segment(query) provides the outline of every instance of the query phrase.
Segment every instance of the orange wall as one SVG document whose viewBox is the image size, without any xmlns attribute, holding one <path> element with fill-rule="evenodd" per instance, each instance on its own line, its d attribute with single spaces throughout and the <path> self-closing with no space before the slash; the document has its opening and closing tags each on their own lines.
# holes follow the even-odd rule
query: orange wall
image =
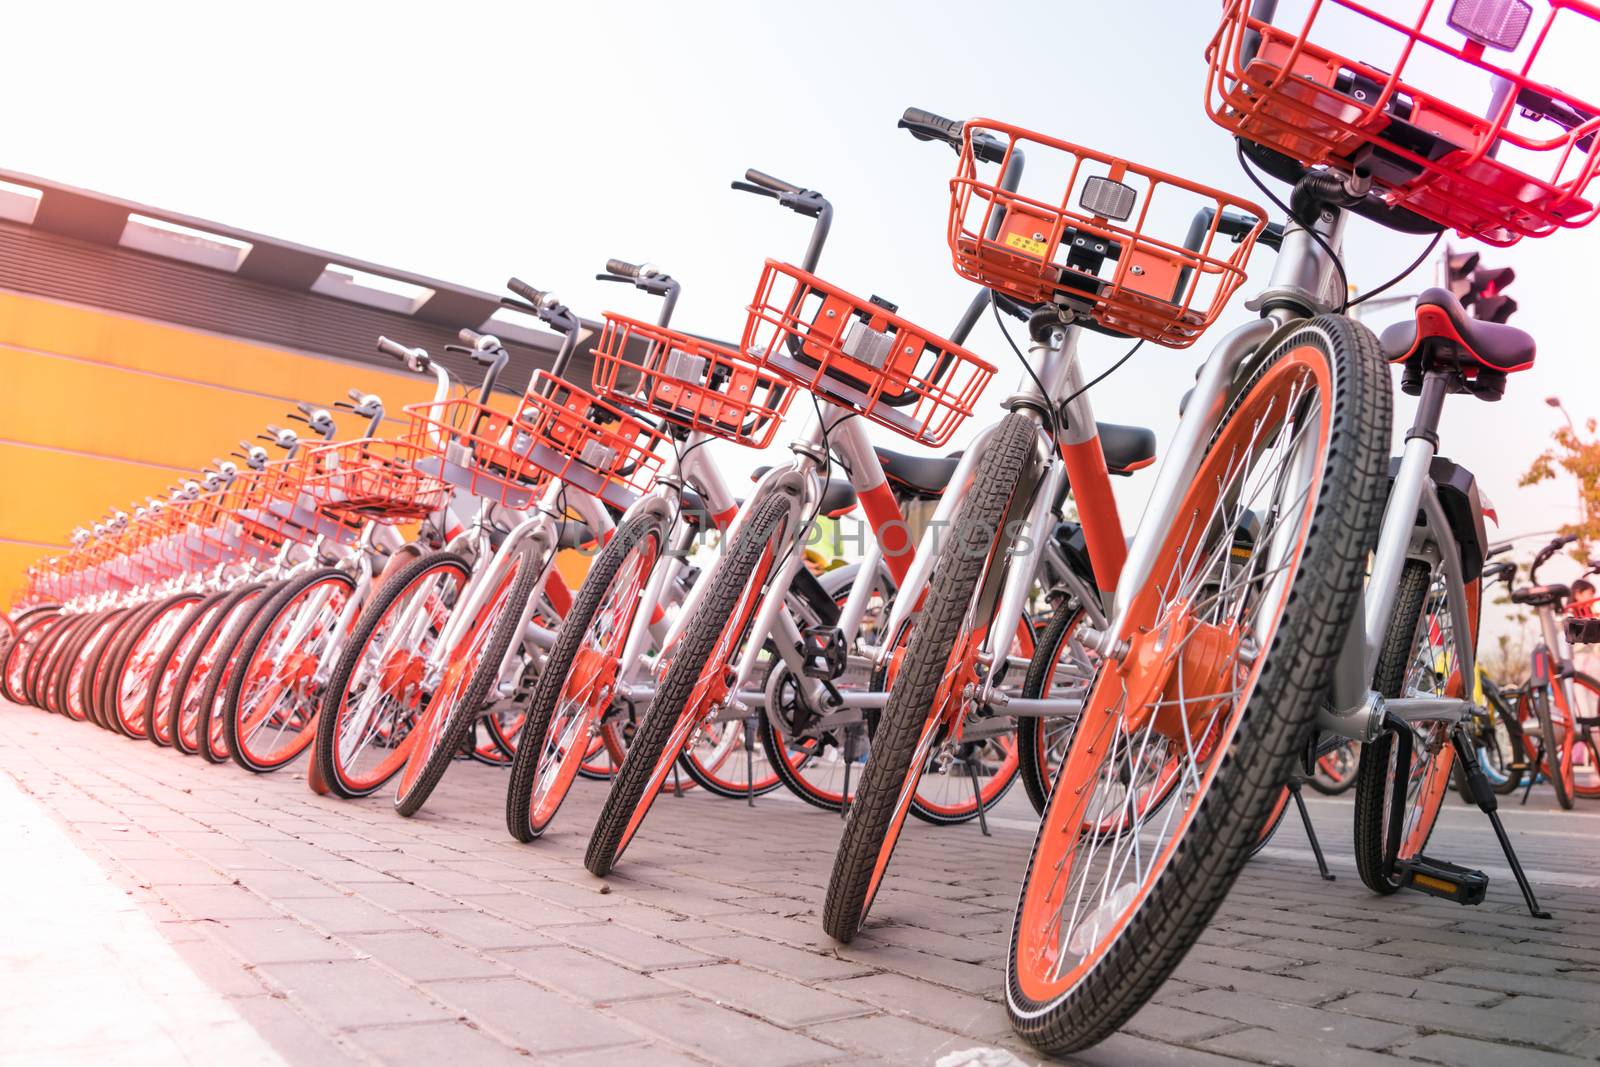
<svg viewBox="0 0 1600 1067">
<path fill-rule="evenodd" d="M 432 395 L 433 378 L 360 366 L 178 327 L 0 290 L 0 605 L 8 604 L 22 586 L 26 567 L 64 547 L 71 529 L 158 491 L 231 449 L 269 422 L 283 424 L 295 401 L 306 400 L 329 406 L 353 387 L 382 396 L 391 412 Z M 361 420 L 347 419 L 340 428 L 355 434 Z"/>
</svg>

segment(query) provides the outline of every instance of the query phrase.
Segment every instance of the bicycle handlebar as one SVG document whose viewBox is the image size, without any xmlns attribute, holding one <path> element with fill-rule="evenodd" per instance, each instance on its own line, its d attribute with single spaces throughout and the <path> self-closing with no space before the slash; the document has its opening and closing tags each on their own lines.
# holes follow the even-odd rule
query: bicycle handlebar
<svg viewBox="0 0 1600 1067">
<path fill-rule="evenodd" d="M 553 293 L 537 289 L 516 277 L 511 277 L 505 286 L 515 294 L 536 308 L 542 310 L 559 303 Z"/>
<path fill-rule="evenodd" d="M 649 264 L 635 264 L 619 259 L 607 259 L 605 270 L 610 273 L 629 279 L 638 279 L 645 276 L 647 271 L 651 274 L 656 273 Z"/>
<path fill-rule="evenodd" d="M 925 141 L 941 141 L 960 151 L 962 146 L 966 122 L 947 118 L 919 108 L 907 108 L 897 124 L 898 128 L 906 129 L 917 139 Z M 975 132 L 971 138 L 974 156 L 986 162 L 999 163 L 1005 160 L 1007 146 L 994 136 L 981 132 Z"/>
<path fill-rule="evenodd" d="M 754 168 L 748 168 L 745 173 L 745 181 L 775 194 L 784 194 L 797 195 L 806 191 L 801 187 L 767 174 Z"/>
<path fill-rule="evenodd" d="M 1537 574 L 1538 569 L 1563 548 L 1579 540 L 1575 535 L 1565 535 L 1554 539 L 1537 553 L 1529 568 L 1528 575 L 1530 584 L 1538 585 Z"/>
</svg>

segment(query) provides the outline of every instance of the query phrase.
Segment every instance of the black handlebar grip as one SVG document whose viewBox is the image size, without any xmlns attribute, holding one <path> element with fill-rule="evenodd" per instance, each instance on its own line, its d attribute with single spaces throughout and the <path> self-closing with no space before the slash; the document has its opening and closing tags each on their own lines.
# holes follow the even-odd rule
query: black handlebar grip
<svg viewBox="0 0 1600 1067">
<path fill-rule="evenodd" d="M 919 139 L 939 139 L 954 144 L 959 144 L 963 136 L 964 122 L 950 119 L 919 108 L 906 108 L 897 126 L 908 130 Z"/>
<path fill-rule="evenodd" d="M 548 294 L 515 277 L 511 277 L 506 284 L 509 290 L 529 303 L 538 306 L 543 304 Z"/>
<path fill-rule="evenodd" d="M 377 344 L 377 349 L 382 353 L 398 359 L 405 359 L 409 357 L 411 351 L 408 347 L 381 335 Z"/>
<path fill-rule="evenodd" d="M 642 266 L 618 259 L 607 259 L 606 270 L 610 273 L 624 277 L 638 279 L 642 274 Z"/>
<path fill-rule="evenodd" d="M 745 172 L 745 180 L 758 186 L 780 194 L 797 194 L 805 191 L 800 187 L 789 183 L 755 169 L 751 168 Z"/>
</svg>

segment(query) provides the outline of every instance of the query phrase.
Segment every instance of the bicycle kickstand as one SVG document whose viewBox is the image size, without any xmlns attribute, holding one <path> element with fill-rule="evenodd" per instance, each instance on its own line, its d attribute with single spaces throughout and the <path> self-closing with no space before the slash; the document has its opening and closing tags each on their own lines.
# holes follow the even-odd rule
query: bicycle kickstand
<svg viewBox="0 0 1600 1067">
<path fill-rule="evenodd" d="M 755 798 L 753 771 L 754 733 L 758 723 L 754 716 L 748 716 L 744 723 L 744 745 L 747 767 L 747 806 L 753 807 Z"/>
<path fill-rule="evenodd" d="M 1319 839 L 1309 815 L 1309 811 L 1302 794 L 1302 779 L 1296 776 L 1290 778 L 1288 786 L 1301 818 L 1319 870 L 1320 877 L 1325 881 L 1334 881 L 1337 877 L 1331 873 L 1326 863 Z"/>
<path fill-rule="evenodd" d="M 972 785 L 981 833 L 986 837 L 993 836 L 987 824 L 985 807 L 982 800 L 981 789 L 976 769 L 976 758 L 969 758 L 962 760 Z"/>
<path fill-rule="evenodd" d="M 1452 742 L 1465 773 L 1475 801 L 1488 818 L 1531 915 L 1540 919 L 1552 919 L 1551 913 L 1540 908 L 1531 885 L 1528 881 L 1508 835 L 1499 817 L 1497 798 L 1483 773 L 1475 748 L 1466 735 L 1464 727 L 1458 723 L 1452 733 Z"/>
</svg>

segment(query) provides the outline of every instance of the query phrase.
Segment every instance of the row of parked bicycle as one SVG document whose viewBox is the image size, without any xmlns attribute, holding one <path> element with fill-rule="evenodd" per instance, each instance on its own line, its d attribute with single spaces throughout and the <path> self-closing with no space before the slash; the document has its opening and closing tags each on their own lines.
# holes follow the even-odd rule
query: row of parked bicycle
<svg viewBox="0 0 1600 1067">
<path fill-rule="evenodd" d="M 365 428 L 341 442 L 332 410 L 301 405 L 307 436 L 274 427 L 227 462 L 74 538 L 71 550 L 34 570 L 3 668 L 6 696 L 259 773 L 306 753 L 313 788 L 357 798 L 393 782 L 400 813 L 419 811 L 458 755 L 509 766 L 506 825 L 523 842 L 546 834 L 578 777 L 610 780 L 585 863 L 598 876 L 612 871 L 662 792 L 694 788 L 744 798 L 781 786 L 846 817 L 823 909 L 827 932 L 850 941 L 875 900 L 908 815 L 939 824 L 979 819 L 1018 778 L 1042 816 L 1007 953 L 1007 1002 L 1019 1033 L 1051 1053 L 1092 1045 L 1126 1022 L 1177 964 L 1306 778 L 1355 783 L 1356 864 L 1367 887 L 1481 902 L 1487 876 L 1423 854 L 1453 774 L 1491 822 L 1531 912 L 1541 913 L 1496 813 L 1496 786 L 1542 774 L 1574 793 L 1596 789 L 1593 726 L 1564 642 L 1600 636 L 1555 627 L 1569 590 L 1535 583 L 1514 593 L 1548 624 L 1530 684 L 1510 693 L 1474 686 L 1480 597 L 1497 576 L 1472 473 L 1438 455 L 1440 410 L 1451 394 L 1493 401 L 1535 355 L 1524 331 L 1474 319 L 1446 289 L 1423 290 L 1411 315 L 1375 336 L 1353 316 L 1341 248 L 1352 216 L 1433 240 L 1381 293 L 1427 259 L 1445 228 L 1502 246 L 1593 221 L 1595 108 L 1555 86 L 1535 60 L 1570 24 L 1600 22 L 1593 4 L 1555 0 L 1538 27 L 1523 0 L 1475 0 L 1384 15 L 1357 1 L 1228 3 L 1208 50 L 1208 115 L 1236 137 L 1239 164 L 1277 211 L 1120 157 L 995 120 L 952 121 L 912 108 L 899 125 L 958 152 L 946 238 L 956 272 L 979 287 L 947 338 L 817 275 L 835 209 L 822 193 L 751 170 L 735 186 L 812 220 L 800 265 L 766 260 L 737 345 L 672 328 L 679 283 L 658 268 L 611 260 L 602 276 L 662 299 L 654 320 L 607 313 L 586 387 L 563 377 L 584 331 L 555 296 L 513 279 L 506 302 L 565 335 L 556 363 L 510 404 L 494 390 L 507 354 L 495 337 L 463 329 L 463 346 L 487 369 L 474 390 L 459 386 L 428 353 L 384 338 L 378 347 L 437 385 L 391 438 L 377 397 L 355 394 L 341 408 Z M 1241 284 L 1256 244 L 1278 253 L 1269 282 L 1201 367 L 1130 540 L 1108 480 L 1154 463 L 1150 431 L 1096 422 L 1077 345 L 1100 334 L 1153 346 L 1183 350 L 1210 328 Z M 874 535 L 858 564 L 814 575 L 803 550 L 813 520 L 858 509 Z M 721 449 L 769 446 L 790 414 L 791 459 L 761 471 L 742 501 L 722 474 Z M 996 366 L 963 346 L 981 316 L 993 315 L 1025 373 L 1003 400 L 987 391 Z M 1418 404 L 1400 456 L 1391 461 L 1391 363 Z M 1449 86 L 1493 84 L 1486 112 L 1426 91 L 1440 63 Z M 958 455 L 935 456 L 988 397 L 995 415 Z M 576 590 L 562 580 L 561 549 L 595 553 Z M 1351 25 L 1361 46 L 1395 47 L 1382 67 L 1348 57 Z M 867 424 L 907 438 L 916 455 L 874 447 Z M 911 536 L 909 502 L 930 501 L 926 530 Z M 1260 174 L 1293 186 L 1286 203 Z"/>
</svg>

